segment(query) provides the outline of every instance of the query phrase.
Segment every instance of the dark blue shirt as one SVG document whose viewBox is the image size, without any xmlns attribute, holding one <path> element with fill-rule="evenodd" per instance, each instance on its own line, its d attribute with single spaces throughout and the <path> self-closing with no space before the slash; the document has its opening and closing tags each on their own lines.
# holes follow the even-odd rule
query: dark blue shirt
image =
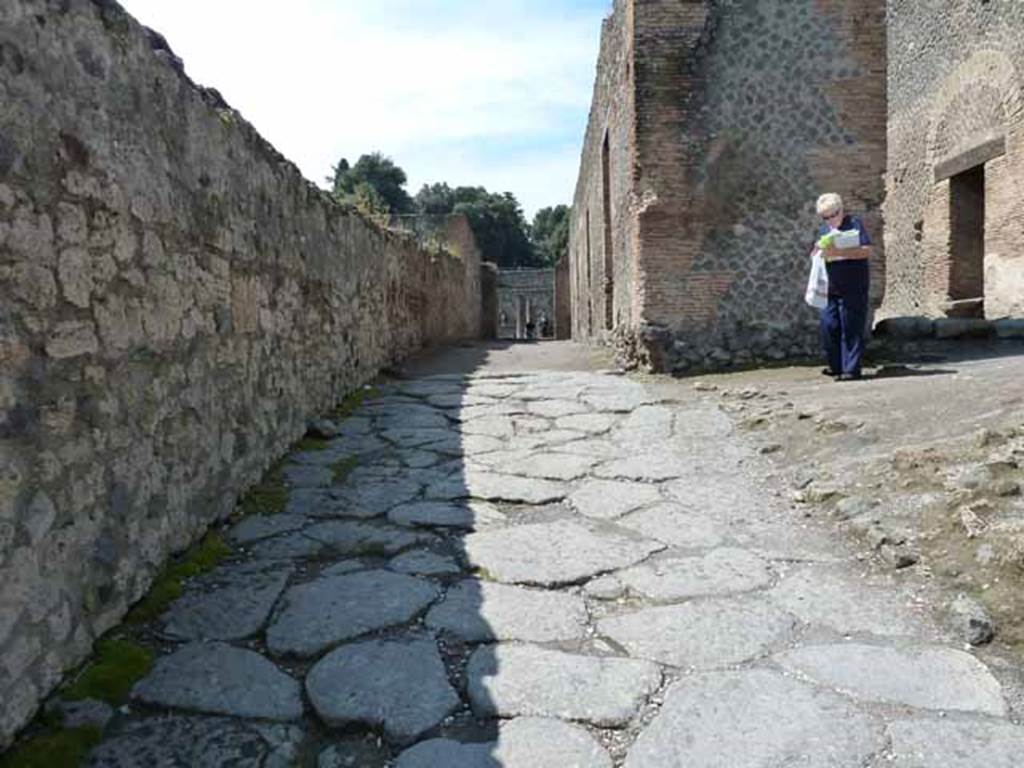
<svg viewBox="0 0 1024 768">
<path fill-rule="evenodd" d="M 869 285 L 869 261 L 865 259 L 826 262 L 826 266 L 829 280 L 829 296 L 847 296 L 859 294 L 866 295 Z M 866 246 L 871 245 L 871 240 L 865 226 L 860 218 L 852 215 L 845 215 L 838 228 L 841 231 L 858 230 L 860 234 L 860 246 Z M 825 222 L 819 226 L 819 238 L 832 230 Z"/>
</svg>

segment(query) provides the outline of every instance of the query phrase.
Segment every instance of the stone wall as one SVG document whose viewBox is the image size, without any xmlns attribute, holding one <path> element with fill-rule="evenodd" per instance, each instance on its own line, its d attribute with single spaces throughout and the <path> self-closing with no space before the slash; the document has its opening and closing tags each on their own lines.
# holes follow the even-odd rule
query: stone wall
<svg viewBox="0 0 1024 768">
<path fill-rule="evenodd" d="M 572 298 L 571 287 L 570 260 L 567 254 L 556 263 L 555 271 L 555 339 L 566 340 L 571 338 L 572 330 L 572 317 L 571 302 Z"/>
<path fill-rule="evenodd" d="M 0 746 L 30 717 L 40 699 L 145 590 L 168 554 L 189 544 L 214 520 L 232 511 L 237 495 L 304 431 L 307 417 L 332 405 L 383 367 L 425 344 L 479 334 L 479 258 L 422 251 L 411 241 L 378 229 L 335 204 L 256 134 L 215 92 L 193 86 L 162 38 L 140 26 L 110 0 L 6 0 L 0 4 L 0 696 Z"/>
<path fill-rule="evenodd" d="M 615 303 L 608 328 L 625 361 L 660 370 L 683 371 L 817 353 L 816 314 L 802 303 L 809 249 L 818 222 L 813 203 L 822 191 L 839 191 L 852 211 L 862 214 L 878 246 L 874 266 L 874 303 L 880 301 L 884 262 L 880 213 L 885 163 L 885 5 L 883 0 L 713 0 L 680 3 L 676 0 L 620 0 L 605 27 L 592 110 L 583 153 L 570 246 L 575 261 L 574 326 L 581 337 L 598 338 L 603 305 L 601 258 L 593 255 L 602 245 L 601 206 L 596 202 L 603 170 L 602 154 L 611 158 L 610 186 Z M 603 153 L 605 134 L 611 146 Z"/>
<path fill-rule="evenodd" d="M 548 336 L 553 335 L 555 319 L 554 308 L 554 269 L 538 269 L 499 270 L 497 277 L 497 302 L 498 312 L 497 339 L 522 339 L 541 336 L 544 328 L 548 328 Z M 534 327 L 531 335 L 528 325 Z"/>
<path fill-rule="evenodd" d="M 921 3 L 915 0 L 889 0 L 889 110 L 887 194 L 885 208 L 889 270 L 883 316 L 983 315 L 989 318 L 1024 315 L 1024 208 L 1024 63 L 1024 5 L 1006 0 L 986 3 L 964 0 Z M 971 209 L 981 216 L 977 245 L 963 242 L 961 230 L 970 228 Z M 981 206 L 971 190 L 975 180 L 982 197 Z M 983 305 L 970 299 L 984 297 Z"/>
<path fill-rule="evenodd" d="M 634 324 L 634 279 L 635 217 L 632 212 L 632 164 L 634 138 L 632 72 L 633 42 L 633 0 L 616 0 L 611 16 L 604 21 L 592 103 L 571 214 L 569 247 L 572 326 L 571 336 L 576 339 L 602 338 L 618 324 Z"/>
</svg>

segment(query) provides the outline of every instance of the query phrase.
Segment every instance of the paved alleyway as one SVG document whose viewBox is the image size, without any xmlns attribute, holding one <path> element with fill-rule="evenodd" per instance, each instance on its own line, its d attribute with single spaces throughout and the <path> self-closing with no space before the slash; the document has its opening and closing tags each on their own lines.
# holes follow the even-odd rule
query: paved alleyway
<svg viewBox="0 0 1024 768">
<path fill-rule="evenodd" d="M 919 593 L 874 582 L 835 536 L 794 514 L 765 478 L 767 458 L 757 453 L 712 399 L 687 384 L 653 385 L 593 370 L 529 370 L 530 344 L 507 349 L 523 366 L 480 361 L 473 373 L 435 373 L 428 362 L 409 369 L 433 374 L 392 382 L 348 419 L 326 449 L 291 455 L 285 471 L 290 497 L 284 514 L 243 519 L 229 532 L 236 554 L 211 575 L 201 578 L 156 625 L 167 651 L 133 693 L 134 704 L 92 756 L 93 766 L 348 766 L 416 768 L 762 768 L 777 767 L 1012 768 L 1024 753 L 1024 729 L 1011 724 L 1007 693 L 991 670 L 926 616 Z M 341 482 L 332 468 L 352 455 L 358 460 Z M 550 355 L 554 346 L 532 345 L 538 355 Z"/>
</svg>

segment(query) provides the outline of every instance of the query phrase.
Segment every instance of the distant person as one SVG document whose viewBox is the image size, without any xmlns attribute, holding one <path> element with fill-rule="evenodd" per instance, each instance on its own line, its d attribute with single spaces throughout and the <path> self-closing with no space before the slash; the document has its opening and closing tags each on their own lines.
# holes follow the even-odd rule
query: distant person
<svg viewBox="0 0 1024 768">
<path fill-rule="evenodd" d="M 846 214 L 842 199 L 838 194 L 828 193 L 818 198 L 816 207 L 821 219 L 818 232 L 819 240 L 828 275 L 828 289 L 827 304 L 821 312 L 820 326 L 822 343 L 828 367 L 823 372 L 841 381 L 860 380 L 868 306 L 869 280 L 869 262 L 872 252 L 871 239 L 860 217 Z"/>
<path fill-rule="evenodd" d="M 542 316 L 540 326 L 540 333 L 542 338 L 550 338 L 552 334 L 551 322 L 547 316 Z"/>
<path fill-rule="evenodd" d="M 526 339 L 531 340 L 535 338 L 535 329 L 536 327 L 534 322 L 532 319 L 527 321 L 525 325 Z"/>
</svg>

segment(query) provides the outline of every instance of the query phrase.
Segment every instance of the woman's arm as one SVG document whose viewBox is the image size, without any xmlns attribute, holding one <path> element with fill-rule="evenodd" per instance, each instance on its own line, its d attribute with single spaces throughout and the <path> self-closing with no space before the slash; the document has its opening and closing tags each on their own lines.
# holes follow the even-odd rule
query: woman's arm
<svg viewBox="0 0 1024 768">
<path fill-rule="evenodd" d="M 857 260 L 869 260 L 873 251 L 873 246 L 867 245 L 850 248 L 841 249 L 833 247 L 823 249 L 822 253 L 826 261 Z"/>
</svg>

